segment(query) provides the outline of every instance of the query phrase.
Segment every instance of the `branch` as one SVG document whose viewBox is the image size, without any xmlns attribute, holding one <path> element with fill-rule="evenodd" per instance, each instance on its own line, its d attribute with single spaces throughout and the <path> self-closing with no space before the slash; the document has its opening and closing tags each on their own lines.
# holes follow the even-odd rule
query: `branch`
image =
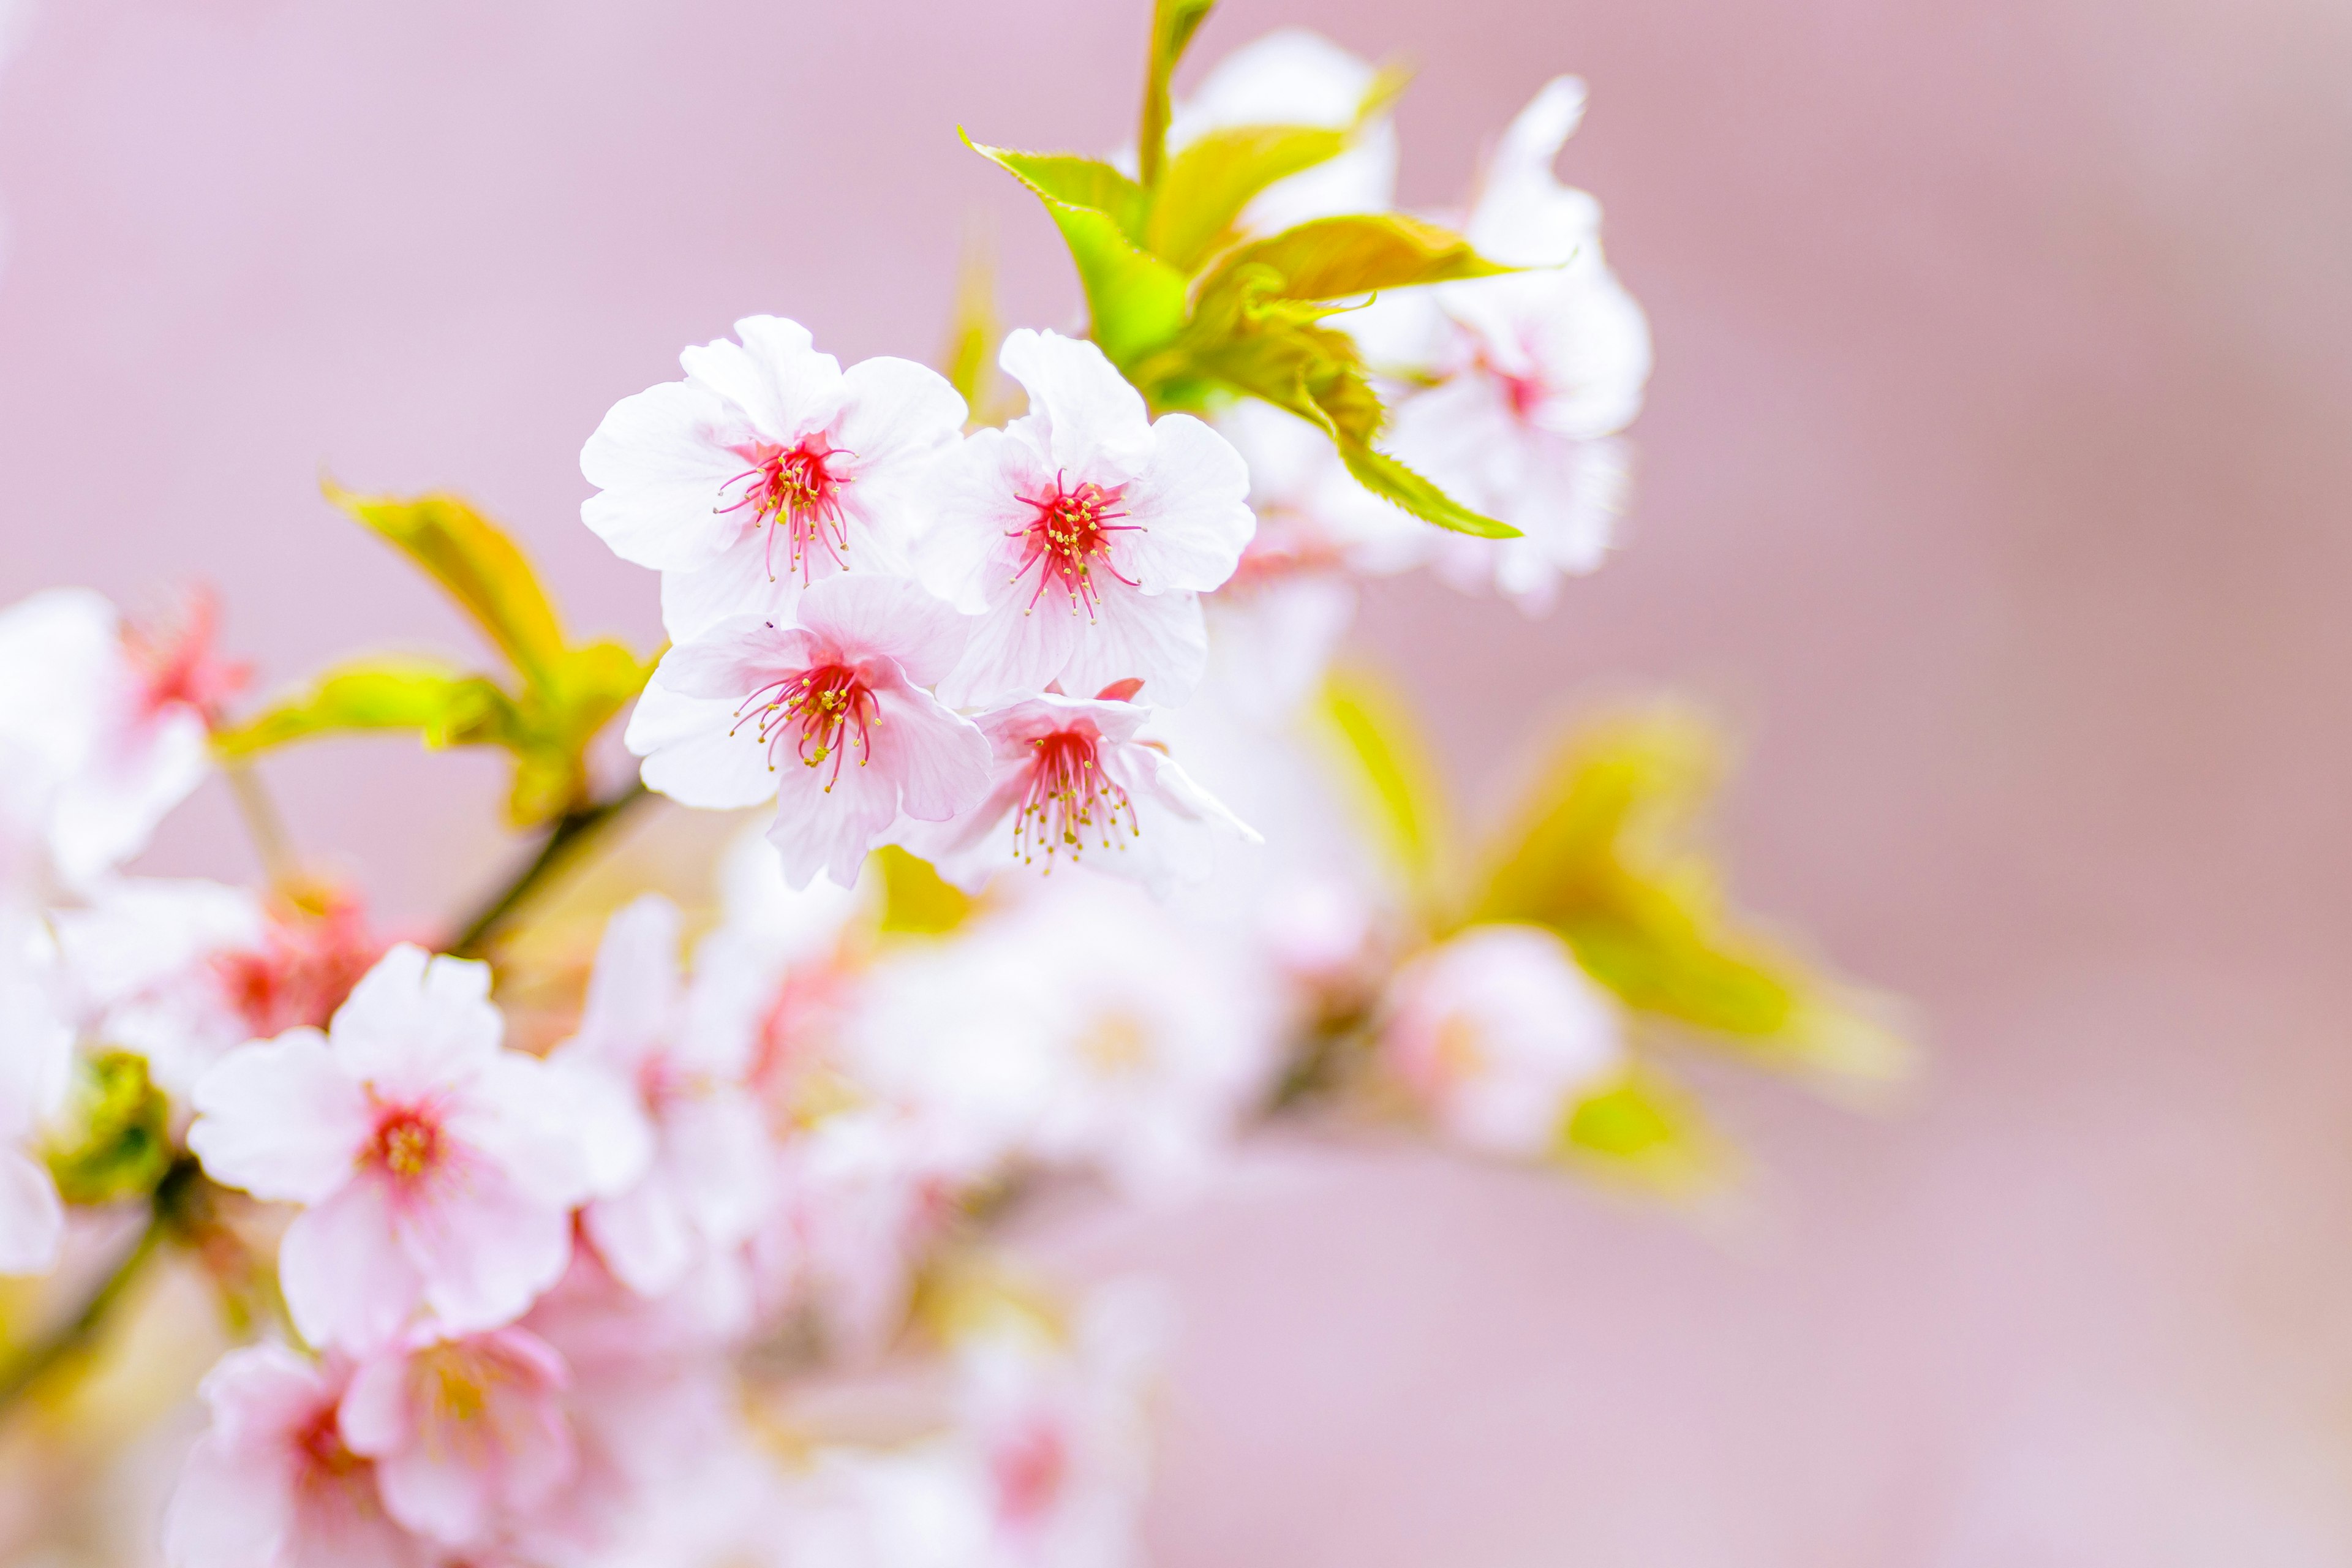
<svg viewBox="0 0 2352 1568">
<path fill-rule="evenodd" d="M 457 956 L 476 956 L 524 904 L 599 832 L 650 795 L 640 779 L 614 795 L 566 813 L 558 821 L 533 858 L 478 910 L 446 949 Z"/>
</svg>

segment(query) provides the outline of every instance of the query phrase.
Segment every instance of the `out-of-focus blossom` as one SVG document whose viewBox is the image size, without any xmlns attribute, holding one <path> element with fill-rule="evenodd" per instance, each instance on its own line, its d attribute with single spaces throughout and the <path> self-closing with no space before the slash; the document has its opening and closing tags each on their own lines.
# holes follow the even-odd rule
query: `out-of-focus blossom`
<svg viewBox="0 0 2352 1568">
<path fill-rule="evenodd" d="M 352 1363 L 334 1355 L 315 1363 L 277 1345 L 259 1345 L 231 1352 L 207 1375 L 201 1390 L 212 1424 L 190 1454 L 164 1521 L 163 1551 L 170 1568 L 428 1568 L 440 1555 L 389 1518 L 378 1492 L 375 1465 L 346 1444 L 338 1418 Z"/>
<path fill-rule="evenodd" d="M 494 1544 L 548 1503 L 575 1473 L 579 1456 L 563 1400 L 572 1377 L 562 1358 L 539 1336 L 515 1327 L 460 1336 L 427 1325 L 380 1348 L 357 1365 L 340 1407 L 340 1431 L 352 1451 L 373 1461 L 383 1505 L 394 1521 L 447 1548 L 460 1550 Z"/>
<path fill-rule="evenodd" d="M 1086 1165 L 1105 1171 L 1130 1188 L 1150 1192 L 1195 1178 L 1263 1089 L 1274 1060 L 1276 1003 L 1262 970 L 1210 936 L 1175 919 L 1139 889 L 1112 879 L 1077 877 L 1040 884 L 1011 908 L 987 915 L 941 948 L 909 952 L 877 967 L 848 1053 L 858 1079 L 983 1147 L 1051 1166 Z"/>
<path fill-rule="evenodd" d="M 1581 1097 L 1620 1068 L 1624 1058 L 1622 1019 L 1614 1003 L 1583 973 L 1560 938 L 1540 928 L 1514 925 L 1476 926 L 1418 957 L 1398 973 L 1390 990 L 1379 1047 L 1386 1062 L 1446 1134 L 1470 1148 L 1512 1157 L 1537 1157 L 1558 1146 L 1568 1114 Z"/>
<path fill-rule="evenodd" d="M 1602 259 L 1598 204 L 1588 195 L 1559 184 L 1550 165 L 1583 112 L 1582 84 L 1562 77 L 1547 85 L 1512 124 L 1496 153 L 1465 233 L 1485 256 L 1528 270 L 1423 290 L 1445 324 L 1430 365 L 1436 384 L 1402 399 L 1395 409 L 1390 440 L 1394 452 L 1466 504 L 1522 530 L 1522 538 L 1495 542 L 1450 535 L 1437 541 L 1437 570 L 1462 587 L 1488 582 L 1531 611 L 1547 605 L 1561 574 L 1586 573 L 1600 563 L 1624 503 L 1628 459 L 1614 437 L 1638 414 L 1652 361 L 1647 321 Z M 1408 313 L 1430 308 L 1401 296 L 1395 310 Z"/>
<path fill-rule="evenodd" d="M 725 809 L 778 801 L 772 837 L 789 883 L 801 888 L 822 869 L 842 887 L 853 886 L 865 856 L 901 816 L 940 821 L 976 803 L 987 788 L 987 742 L 975 728 L 921 689 L 940 678 L 964 647 L 964 619 L 907 580 L 857 574 L 830 579 L 802 595 L 798 626 L 782 627 L 752 616 L 733 617 L 665 655 L 629 722 L 625 738 L 650 787 L 693 807 Z"/>
<path fill-rule="evenodd" d="M 1302 125 L 1338 130 L 1356 124 L 1379 76 L 1373 67 L 1320 36 L 1302 27 L 1277 29 L 1224 57 L 1174 109 L 1169 130 L 1170 151 L 1177 153 L 1209 132 L 1256 125 Z M 1364 126 L 1349 147 L 1332 159 L 1276 182 L 1255 196 L 1241 216 L 1243 228 L 1266 233 L 1321 216 L 1385 211 L 1392 205 L 1399 152 L 1394 125 L 1383 112 Z"/>
<path fill-rule="evenodd" d="M 625 560 L 662 571 L 664 621 L 672 638 L 684 641 L 733 614 L 783 619 L 803 587 L 845 571 L 898 572 L 919 517 L 913 487 L 927 463 L 954 442 L 967 415 L 961 396 L 938 374 L 906 360 L 876 357 L 842 371 L 833 356 L 814 352 L 807 330 L 788 320 L 759 315 L 735 323 L 739 342 L 723 340 L 682 353 L 686 379 L 658 385 L 614 405 L 582 452 L 582 470 L 601 493 L 583 504 L 583 520 Z"/>
<path fill-rule="evenodd" d="M 56 1261 L 64 1233 L 64 1211 L 50 1171 L 28 1148 L 44 1120 L 58 1110 L 68 1093 L 74 1037 L 58 1001 L 53 946 L 30 914 L 0 886 L 0 1276 L 45 1273 Z"/>
<path fill-rule="evenodd" d="M 296 1325 L 311 1342 L 367 1349 L 401 1331 L 421 1303 L 453 1332 L 509 1323 L 561 1275 L 571 1250 L 572 1207 L 594 1196 L 623 1191 L 641 1175 L 651 1155 L 642 1118 L 606 1084 L 501 1048 L 502 1018 L 488 1000 L 488 966 L 426 953 L 405 943 L 389 952 L 335 1015 L 327 1035 L 307 1026 L 234 1049 L 197 1084 L 189 1142 L 214 1179 L 264 1198 L 303 1205 L 279 1250 L 279 1278 Z"/>
<path fill-rule="evenodd" d="M 1137 736 L 1150 710 L 1125 700 L 1083 700 L 1047 694 L 982 716 L 978 721 L 993 750 L 994 785 L 982 804 L 947 824 L 911 829 L 901 840 L 953 883 L 975 892 L 1002 868 L 1082 866 L 1138 879 L 1160 893 L 1178 880 L 1198 880 L 1210 870 L 1210 837 L 1221 834 L 1255 842 L 1258 836 L 1189 777 L 1163 746 Z"/>
<path fill-rule="evenodd" d="M 616 1277 L 647 1297 L 668 1291 L 695 1266 L 747 1239 L 765 1203 L 768 1152 L 761 1118 L 743 1082 L 751 1059 L 751 1025 L 745 989 L 716 977 L 685 987 L 678 973 L 679 916 L 668 900 L 648 894 L 616 912 L 605 929 L 577 1033 L 551 1056 L 552 1062 L 608 1081 L 615 1094 L 638 1107 L 654 1150 L 643 1176 L 624 1191 L 592 1201 L 582 1216 L 586 1233 Z"/>
<path fill-rule="evenodd" d="M 1202 422 L 1181 414 L 1151 421 L 1142 399 L 1094 344 L 1024 329 L 1010 333 L 999 356 L 1003 368 L 1028 390 L 1031 412 L 1002 430 L 979 430 L 934 469 L 936 522 L 919 551 L 919 568 L 931 589 L 979 619 L 961 658 L 939 687 L 942 700 L 958 706 L 992 706 L 1034 696 L 1057 681 L 1066 691 L 1092 694 L 1122 680 L 1141 680 L 1144 700 L 1164 706 L 1184 701 L 1199 679 L 1207 648 L 1198 596 L 1230 578 L 1253 531 L 1245 466 L 1231 446 Z"/>
<path fill-rule="evenodd" d="M 58 878 L 80 888 L 145 847 L 158 822 L 200 784 L 209 766 L 207 714 L 242 676 L 209 655 L 210 613 L 199 600 L 167 635 L 152 637 L 125 626 L 110 603 L 89 590 L 53 588 L 0 611 L 0 754 L 21 777 L 12 788 L 11 809 L 36 825 Z"/>
<path fill-rule="evenodd" d="M 196 880 L 131 879 L 101 884 L 82 906 L 53 913 L 63 962 L 87 1026 L 98 1039 L 143 1055 L 156 1082 L 173 1094 L 186 1094 L 203 1072 L 236 1046 L 303 1026 L 322 1026 L 383 951 L 355 904 L 337 900 L 313 909 L 262 899 L 247 889 Z"/>
</svg>

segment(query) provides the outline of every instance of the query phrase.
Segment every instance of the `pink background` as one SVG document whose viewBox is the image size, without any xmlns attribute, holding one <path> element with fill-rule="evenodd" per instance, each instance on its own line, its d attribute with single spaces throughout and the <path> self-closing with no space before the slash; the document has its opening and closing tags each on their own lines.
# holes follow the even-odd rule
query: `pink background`
<svg viewBox="0 0 2352 1568">
<path fill-rule="evenodd" d="M 1588 77 L 1594 108 L 1562 169 L 1605 201 L 1612 258 L 1654 316 L 1659 344 L 1633 547 L 1539 625 L 1416 581 L 1376 594 L 1363 629 L 1413 688 L 1474 794 L 1530 715 L 1591 690 L 1674 685 L 1717 700 L 1751 741 L 1725 833 L 1743 895 L 1917 1004 L 1937 1055 L 1914 1107 L 1877 1121 L 1735 1083 L 1718 1099 L 1761 1173 L 1738 1221 L 1711 1229 L 1561 1184 L 1360 1148 L 1275 1146 L 1198 1208 L 1068 1227 L 1066 1252 L 1170 1278 L 1188 1321 L 1153 1531 L 1163 1565 L 2339 1563 L 2352 1557 L 2352 12 L 2336 0 L 1983 0 L 1969 5 L 1711 0 L 1228 0 L 1204 55 L 1292 19 L 1423 68 L 1402 111 L 1409 199 L 1445 199 L 1508 112 L 1556 69 Z M 461 488 L 532 541 L 581 626 L 653 637 L 653 589 L 577 527 L 577 447 L 604 408 L 750 310 L 795 314 L 844 357 L 935 348 L 961 230 L 992 218 L 1015 320 L 1066 321 L 1075 295 L 1043 218 L 953 139 L 1104 148 L 1128 132 L 1143 0 L 842 5 L 524 0 L 46 0 L 0 79 L 0 190 L 11 237 L 0 289 L 0 600 L 69 580 L 142 604 L 193 576 L 215 581 L 269 684 L 353 648 L 457 639 L 452 616 L 315 496 L 320 465 L 362 489 Z M 305 844 L 368 854 L 381 902 L 415 917 L 457 903 L 498 854 L 495 765 L 383 745 L 293 753 L 272 767 Z M 243 872 L 226 805 L 207 795 L 173 829 L 155 866 Z"/>
</svg>

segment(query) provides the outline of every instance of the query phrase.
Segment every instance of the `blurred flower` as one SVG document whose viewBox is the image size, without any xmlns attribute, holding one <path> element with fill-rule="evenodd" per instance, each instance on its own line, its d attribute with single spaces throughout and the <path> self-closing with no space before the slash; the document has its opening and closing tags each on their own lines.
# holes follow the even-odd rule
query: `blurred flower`
<svg viewBox="0 0 2352 1568">
<path fill-rule="evenodd" d="M 42 1274 L 55 1264 L 64 1234 L 64 1211 L 52 1173 L 27 1148 L 41 1123 L 64 1103 L 68 1089 L 74 1036 L 58 1005 L 52 952 L 39 925 L 0 885 L 0 1275 Z"/>
<path fill-rule="evenodd" d="M 903 814 L 918 820 L 942 820 L 979 801 L 987 787 L 987 743 L 975 728 L 921 689 L 945 673 L 965 644 L 962 617 L 905 580 L 854 574 L 828 580 L 807 590 L 799 605 L 800 626 L 782 628 L 751 616 L 731 618 L 665 655 L 628 725 L 625 743 L 643 759 L 646 784 L 690 806 L 738 808 L 777 797 L 774 841 L 790 884 L 803 887 L 821 868 L 845 888 L 853 884 L 866 854 Z"/>
<path fill-rule="evenodd" d="M 946 824 L 911 828 L 901 842 L 933 863 L 944 878 L 969 891 L 977 891 L 997 869 L 1016 866 L 1083 865 L 1135 879 L 1162 893 L 1175 880 L 1199 880 L 1210 868 L 1208 837 L 1219 833 L 1254 841 L 1258 836 L 1190 778 L 1161 745 L 1137 737 L 1150 710 L 1125 700 L 1087 700 L 1048 694 L 982 716 L 977 722 L 993 748 L 994 784 L 983 803 Z"/>
<path fill-rule="evenodd" d="M 1034 696 L 1054 682 L 1069 691 L 1093 693 L 1122 680 L 1140 679 L 1146 700 L 1163 706 L 1184 701 L 1200 678 L 1207 646 L 1197 596 L 1230 577 L 1253 531 L 1245 467 L 1229 444 L 1199 420 L 1179 414 L 1150 421 L 1142 399 L 1093 344 L 1024 329 L 1007 336 L 1001 366 L 1029 391 L 1031 412 L 1002 431 L 979 430 L 935 470 L 937 520 L 918 557 L 927 585 L 980 619 L 961 660 L 939 687 L 942 700 L 959 706 L 988 706 Z"/>
<path fill-rule="evenodd" d="M 787 319 L 756 315 L 735 323 L 740 343 L 722 340 L 680 354 L 687 379 L 656 386 L 615 404 L 583 450 L 582 471 L 602 492 L 583 504 L 583 520 L 624 559 L 663 572 L 664 621 L 672 638 L 684 641 L 733 614 L 783 617 L 803 587 L 845 571 L 900 572 L 917 514 L 910 486 L 930 459 L 952 445 L 967 416 L 963 400 L 943 378 L 921 365 L 894 358 L 870 358 L 843 372 L 833 356 L 814 353 L 808 331 Z"/>
<path fill-rule="evenodd" d="M 489 968 L 400 945 L 358 984 L 325 1035 L 307 1026 L 233 1050 L 197 1084 L 189 1143 L 214 1179 L 265 1198 L 306 1205 L 287 1230 L 279 1255 L 280 1280 L 296 1325 L 311 1342 L 364 1349 L 399 1332 L 421 1302 L 454 1332 L 509 1323 L 561 1275 L 571 1249 L 571 1207 L 595 1195 L 623 1191 L 643 1173 L 650 1153 L 643 1121 L 605 1084 L 499 1047 L 503 1020 L 488 1000 Z"/>
<path fill-rule="evenodd" d="M 1560 938 L 1533 926 L 1486 925 L 1472 928 L 1409 963 L 1391 982 L 1379 1045 L 1383 1058 L 1447 1134 L 1472 1149 L 1515 1157 L 1537 1157 L 1557 1147 L 1569 1113 L 1581 1095 L 1618 1068 L 1623 1060 L 1622 1026 L 1615 1004 L 1581 971 Z"/>
<path fill-rule="evenodd" d="M 1167 134 L 1171 155 L 1210 132 L 1259 125 L 1302 125 L 1340 130 L 1356 125 L 1381 77 L 1376 68 L 1309 29 L 1286 26 L 1229 53 L 1203 77 L 1192 95 L 1175 105 Z M 1255 196 L 1241 216 L 1243 228 L 1267 233 L 1321 216 L 1387 211 L 1392 205 L 1399 153 L 1394 124 L 1381 112 L 1336 157 L 1276 182 Z"/>
<path fill-rule="evenodd" d="M 350 1381 L 352 1363 L 337 1356 L 314 1363 L 274 1344 L 231 1351 L 207 1375 L 201 1390 L 212 1424 L 190 1453 L 164 1521 L 163 1551 L 171 1568 L 425 1568 L 439 1555 L 388 1518 L 378 1494 L 375 1465 L 346 1445 L 339 1422 L 339 1408 Z"/>
</svg>

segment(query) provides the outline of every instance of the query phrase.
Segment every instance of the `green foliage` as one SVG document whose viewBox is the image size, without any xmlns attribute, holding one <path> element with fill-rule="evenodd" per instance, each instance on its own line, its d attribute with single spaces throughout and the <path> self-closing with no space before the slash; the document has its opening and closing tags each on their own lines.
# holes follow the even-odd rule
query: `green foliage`
<svg viewBox="0 0 2352 1568">
<path fill-rule="evenodd" d="M 1327 679 L 1321 708 L 1339 761 L 1343 791 L 1353 799 L 1360 818 L 1406 886 L 1429 905 L 1435 901 L 1450 835 L 1449 816 L 1431 752 L 1401 700 L 1376 679 L 1365 672 L 1334 671 Z"/>
<path fill-rule="evenodd" d="M 1643 1185 L 1677 1192 L 1706 1186 L 1721 1179 L 1727 1163 L 1722 1142 L 1709 1130 L 1696 1102 L 1657 1072 L 1632 1067 L 1576 1104 L 1561 1124 L 1559 1153 L 1563 1160 L 1605 1173 L 1631 1178 Z"/>
<path fill-rule="evenodd" d="M 884 896 L 879 928 L 885 933 L 908 935 L 942 935 L 958 928 L 970 914 L 973 902 L 971 898 L 940 878 L 929 863 L 898 846 L 884 846 L 872 856 L 881 878 Z"/>
<path fill-rule="evenodd" d="M 149 1194 L 161 1183 L 173 1163 L 168 1101 L 151 1082 L 143 1058 L 128 1051 L 105 1051 L 82 1059 L 61 1134 L 47 1149 L 47 1163 L 64 1200 L 74 1205 L 98 1205 Z"/>
<path fill-rule="evenodd" d="M 518 826 L 544 822 L 577 806 L 588 797 L 586 751 L 597 734 L 640 691 L 651 668 L 617 641 L 572 644 L 527 557 L 506 533 L 462 500 L 439 494 L 412 500 L 355 495 L 329 484 L 328 497 L 422 567 L 478 626 L 510 668 L 510 680 L 464 672 L 432 660 L 362 658 L 332 668 L 308 688 L 215 737 L 224 756 L 244 757 L 318 735 L 390 731 L 415 731 L 428 747 L 491 745 L 509 751 L 516 765 L 508 814 Z"/>
<path fill-rule="evenodd" d="M 1711 727 L 1687 710 L 1664 707 L 1630 713 L 1571 737 L 1559 748 L 1513 828 L 1496 843 L 1472 919 L 1542 923 L 1568 940 L 1582 967 L 1632 1008 L 1700 1030 L 1765 1063 L 1838 1078 L 1886 1079 L 1902 1072 L 1909 1053 L 1899 1037 L 1873 1018 L 1869 1010 L 1728 916 L 1712 863 L 1694 843 L 1696 821 L 1718 773 L 1718 742 Z"/>
<path fill-rule="evenodd" d="M 1271 184 L 1336 156 L 1395 93 L 1402 79 L 1388 72 L 1377 79 L 1349 129 L 1266 123 L 1210 132 L 1171 159 L 1166 154 L 1170 74 L 1209 7 L 1208 0 L 1158 0 L 1139 139 L 1138 180 L 1100 161 L 1070 154 L 1034 154 L 965 142 L 1038 195 L 1067 244 L 1088 305 L 1090 336 L 1158 408 L 1197 408 L 1239 395 L 1269 401 L 1324 428 L 1360 484 L 1415 516 L 1450 530 L 1501 539 L 1517 531 L 1456 501 L 1377 447 L 1386 412 L 1351 339 L 1320 323 L 1337 310 L 1381 290 L 1494 275 L 1507 269 L 1480 257 L 1458 234 L 1397 214 L 1315 219 L 1273 236 L 1235 243 L 1234 226 L 1249 201 Z"/>
</svg>

